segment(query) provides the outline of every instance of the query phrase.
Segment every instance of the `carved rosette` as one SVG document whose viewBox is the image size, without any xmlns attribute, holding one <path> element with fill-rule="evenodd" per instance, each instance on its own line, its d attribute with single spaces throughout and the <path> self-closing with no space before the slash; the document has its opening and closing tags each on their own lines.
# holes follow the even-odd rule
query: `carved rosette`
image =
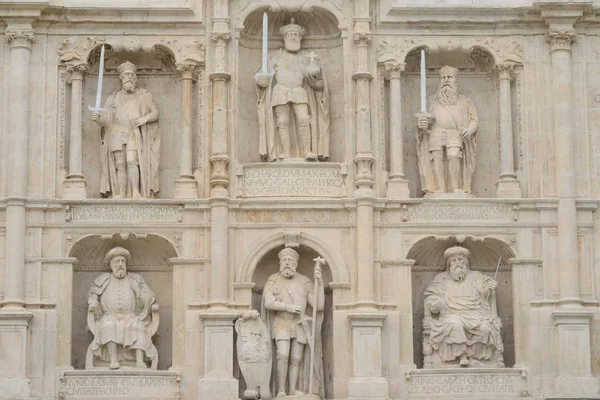
<svg viewBox="0 0 600 400">
<path fill-rule="evenodd" d="M 550 45 L 550 52 L 559 51 L 571 51 L 572 44 L 576 39 L 577 35 L 575 30 L 554 30 L 549 32 L 546 36 L 546 38 Z"/>
<path fill-rule="evenodd" d="M 372 170 L 372 165 L 375 159 L 370 155 L 358 155 L 353 159 L 357 166 L 357 171 L 355 179 L 355 184 L 358 189 L 367 189 L 373 187 L 374 183 L 374 176 Z"/>
<path fill-rule="evenodd" d="M 5 39 L 11 48 L 14 47 L 25 47 L 31 49 L 34 39 L 34 33 L 33 29 L 28 29 L 14 28 L 8 27 L 5 32 Z"/>
<path fill-rule="evenodd" d="M 402 73 L 404 72 L 406 65 L 405 63 L 402 63 L 395 60 L 385 61 L 384 66 L 390 80 L 395 79 L 401 79 Z"/>
<path fill-rule="evenodd" d="M 228 165 L 231 159 L 226 155 L 216 155 L 208 158 L 212 165 L 212 171 L 210 181 L 211 187 L 217 189 L 221 188 L 225 189 L 229 186 Z"/>
<path fill-rule="evenodd" d="M 512 72 L 514 68 L 514 64 L 510 63 L 503 63 L 495 66 L 494 68 L 498 74 L 499 79 L 502 80 L 506 80 L 510 81 L 512 78 Z"/>
</svg>

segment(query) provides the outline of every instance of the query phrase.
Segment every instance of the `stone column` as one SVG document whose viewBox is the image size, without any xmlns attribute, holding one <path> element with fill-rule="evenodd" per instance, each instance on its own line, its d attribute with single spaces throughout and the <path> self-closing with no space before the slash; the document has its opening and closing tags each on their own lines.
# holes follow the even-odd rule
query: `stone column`
<svg viewBox="0 0 600 400">
<path fill-rule="evenodd" d="M 563 24 L 558 28 L 551 25 L 548 36 L 552 67 L 553 108 L 555 146 L 556 183 L 559 202 L 558 209 L 558 242 L 561 248 L 558 254 L 560 289 L 559 308 L 551 314 L 558 333 L 558 355 L 559 375 L 555 382 L 556 392 L 565 395 L 597 394 L 599 387 L 598 379 L 592 376 L 591 369 L 590 320 L 595 312 L 583 308 L 580 293 L 579 259 L 576 199 L 575 156 L 574 148 L 575 136 L 573 130 L 572 112 L 571 46 L 576 39 L 576 32 L 572 27 L 565 29 Z"/>
<path fill-rule="evenodd" d="M 521 198 L 522 196 L 518 180 L 517 180 L 514 168 L 513 145 L 512 117 L 511 102 L 511 93 L 510 89 L 511 75 L 514 65 L 511 63 L 504 63 L 496 66 L 495 68 L 498 73 L 499 83 L 500 136 L 501 152 L 501 173 L 499 179 L 496 184 L 498 198 Z"/>
<path fill-rule="evenodd" d="M 8 309 L 24 309 L 25 271 L 26 206 L 28 171 L 28 148 L 30 93 L 30 59 L 34 35 L 30 24 L 9 25 L 5 33 L 10 49 L 10 73 L 8 77 L 10 90 L 8 109 L 9 126 L 8 141 L 11 147 L 8 153 L 8 178 L 9 182 L 6 211 L 6 236 L 5 281 L 3 308 Z"/>
<path fill-rule="evenodd" d="M 395 199 L 406 199 L 410 197 L 408 182 L 403 171 L 404 164 L 403 153 L 403 127 L 401 101 L 402 97 L 401 86 L 402 73 L 405 68 L 405 64 L 394 60 L 385 62 L 384 64 L 390 80 L 390 161 L 390 174 L 387 189 L 387 197 Z"/>
<path fill-rule="evenodd" d="M 10 48 L 9 96 L 8 109 L 9 126 L 8 141 L 11 147 L 8 153 L 8 178 L 11 183 L 8 187 L 6 207 L 6 222 L 4 298 L 0 312 L 0 343 L 6 343 L 2 348 L 3 353 L 0 359 L 0 385 L 2 389 L 1 398 L 29 398 L 30 390 L 27 375 L 27 368 L 29 345 L 29 325 L 34 314 L 24 309 L 25 275 L 26 207 L 28 171 L 28 148 L 30 93 L 30 59 L 34 34 L 31 24 L 20 21 L 16 23 L 8 20 L 5 36 Z"/>
<path fill-rule="evenodd" d="M 192 94 L 193 76 L 196 67 L 196 63 L 179 63 L 176 68 L 181 72 L 182 92 L 183 120 L 180 160 L 180 177 L 175 182 L 174 193 L 174 197 L 179 199 L 188 198 L 198 198 L 197 185 L 192 170 L 193 150 L 193 98 Z"/>
</svg>

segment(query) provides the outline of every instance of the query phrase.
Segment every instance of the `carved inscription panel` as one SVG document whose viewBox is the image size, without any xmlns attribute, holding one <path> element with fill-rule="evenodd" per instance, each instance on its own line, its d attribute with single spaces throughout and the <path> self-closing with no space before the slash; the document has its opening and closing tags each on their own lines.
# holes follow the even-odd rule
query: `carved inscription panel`
<svg viewBox="0 0 600 400">
<path fill-rule="evenodd" d="M 178 374 L 165 371 L 146 371 L 142 374 L 131 371 L 67 371 L 61 380 L 60 399 L 64 400 L 75 399 L 131 399 L 146 398 L 156 400 L 174 400 L 180 398 L 180 378 Z"/>
<path fill-rule="evenodd" d="M 262 164 L 245 165 L 239 174 L 240 178 L 238 194 L 239 197 L 343 197 L 346 189 L 346 175 L 340 164 L 326 163 L 280 163 Z"/>
<path fill-rule="evenodd" d="M 67 206 L 65 210 L 65 220 L 68 222 L 114 222 L 122 221 L 137 222 L 181 222 L 183 214 L 183 206 L 179 205 L 157 205 L 153 204 L 143 205 L 135 205 L 117 204 L 113 205 L 105 204 L 100 205 L 75 205 Z"/>
<path fill-rule="evenodd" d="M 457 203 L 453 204 L 425 203 L 421 204 L 403 204 L 399 212 L 387 212 L 388 221 L 393 223 L 402 222 L 439 221 L 489 221 L 510 222 L 518 220 L 518 207 L 508 204 L 473 204 L 465 205 Z"/>
</svg>

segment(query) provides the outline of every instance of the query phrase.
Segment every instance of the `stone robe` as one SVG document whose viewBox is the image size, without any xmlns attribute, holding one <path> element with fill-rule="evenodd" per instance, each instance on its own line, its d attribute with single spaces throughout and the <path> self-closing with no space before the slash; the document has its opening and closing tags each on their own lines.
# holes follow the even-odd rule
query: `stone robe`
<svg viewBox="0 0 600 400">
<path fill-rule="evenodd" d="M 97 296 L 100 310 L 96 317 L 97 327 L 92 347 L 93 354 L 104 360 L 108 360 L 105 346 L 109 341 L 122 345 L 126 359 L 135 359 L 134 351 L 138 349 L 143 350 L 147 358 L 152 360 L 157 357 L 156 351 L 148 330 L 151 318 L 151 307 L 155 300 L 155 294 L 148 286 L 140 275 L 135 273 L 128 273 L 122 280 L 110 273 L 103 273 L 95 279 L 87 297 Z"/>
<path fill-rule="evenodd" d="M 466 128 L 473 122 L 478 123 L 478 114 L 472 101 L 464 95 L 458 95 L 458 104 L 446 106 L 440 104 L 434 100 L 434 96 L 430 96 L 428 100 L 428 108 L 427 112 L 433 115 L 436 119 L 450 119 L 452 128 L 461 131 Z M 434 121 L 429 132 L 423 134 L 420 129 L 417 138 L 417 150 L 421 189 L 425 193 L 431 193 L 436 191 L 435 176 L 433 169 L 433 159 L 430 150 L 429 139 L 432 131 L 436 129 L 436 121 Z M 461 189 L 466 193 L 471 193 L 471 182 L 473 173 L 475 169 L 477 136 L 476 132 L 466 140 L 462 141 L 461 152 Z M 446 170 L 446 182 L 449 183 L 448 172 Z M 449 192 L 448 188 L 438 188 L 445 192 Z"/>
<path fill-rule="evenodd" d="M 122 149 L 122 145 L 127 145 L 128 149 L 137 151 L 138 155 L 140 174 L 140 192 L 143 197 L 152 198 L 159 192 L 159 163 L 161 139 L 158 125 L 158 121 L 147 123 L 135 129 L 130 122 L 137 118 L 145 116 L 151 113 L 153 105 L 153 97 L 147 89 L 135 88 L 135 94 L 137 101 L 137 107 L 126 109 L 122 99 L 123 90 L 116 91 L 109 96 L 104 105 L 104 109 L 108 110 L 106 124 L 101 131 L 101 169 L 100 192 L 105 197 L 119 192 L 115 161 L 113 151 Z M 126 191 L 129 198 L 132 192 L 129 186 Z"/>
<path fill-rule="evenodd" d="M 291 278 L 285 278 L 279 272 L 270 276 L 265 285 L 262 307 L 262 314 L 274 344 L 278 340 L 295 338 L 299 343 L 305 344 L 304 353 L 300 365 L 300 371 L 298 381 L 298 390 L 308 394 L 310 367 L 310 349 L 312 330 L 312 311 L 314 295 L 314 282 L 307 277 L 298 273 Z M 321 329 L 323 318 L 323 312 L 318 309 L 315 346 L 315 356 L 313 393 L 324 397 L 324 386 Z M 290 313 L 286 311 L 278 311 L 267 309 L 265 305 L 274 301 L 289 304 L 294 304 L 300 307 L 302 311 L 300 315 Z M 276 357 L 273 357 L 273 370 L 276 371 Z M 277 354 L 275 347 L 272 354 Z M 274 387 L 272 393 L 277 393 Z M 320 296 L 325 294 L 321 291 Z M 275 379 L 272 384 L 276 384 Z"/>
<path fill-rule="evenodd" d="M 257 86 L 259 137 L 259 151 L 261 158 L 266 161 L 275 161 L 280 153 L 277 149 L 279 148 L 279 140 L 276 133 L 277 129 L 275 124 L 274 105 L 293 103 L 299 104 L 304 103 L 308 104 L 310 117 L 311 147 L 310 151 L 318 156 L 319 160 L 327 160 L 329 156 L 329 93 L 326 78 L 321 74 L 324 86 L 322 91 L 317 91 L 310 87 L 304 78 L 304 68 L 310 63 L 310 58 L 304 52 L 292 53 L 280 48 L 278 52 L 271 54 L 268 63 L 268 72 L 275 72 L 269 84 L 265 89 Z M 290 138 L 292 158 L 303 158 L 307 155 L 296 151 L 302 147 L 299 142 L 293 111 L 290 111 Z"/>
<path fill-rule="evenodd" d="M 484 360 L 501 360 L 503 348 L 501 333 L 501 321 L 492 308 L 488 299 L 488 291 L 484 288 L 486 283 L 493 279 L 477 271 L 468 271 L 465 279 L 461 282 L 455 282 L 447 271 L 436 275 L 432 284 L 425 289 L 425 317 L 423 321 L 424 330 L 429 331 L 429 339 L 433 350 L 438 351 L 443 361 L 452 361 L 461 354 L 456 351 L 462 352 L 467 345 L 467 356 Z M 431 306 L 439 302 L 442 306 L 439 314 L 431 313 Z"/>
</svg>

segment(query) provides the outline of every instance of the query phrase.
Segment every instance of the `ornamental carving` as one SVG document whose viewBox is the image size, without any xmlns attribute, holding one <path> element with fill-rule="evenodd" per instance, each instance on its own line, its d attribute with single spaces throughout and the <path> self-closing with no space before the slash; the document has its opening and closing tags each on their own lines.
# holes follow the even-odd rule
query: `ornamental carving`
<svg viewBox="0 0 600 400">
<path fill-rule="evenodd" d="M 24 29 L 12 28 L 8 27 L 5 32 L 5 40 L 11 45 L 18 44 L 26 46 L 31 46 L 34 40 L 34 31 L 31 29 Z"/>
<path fill-rule="evenodd" d="M 549 32 L 546 36 L 546 38 L 550 45 L 550 51 L 563 50 L 570 51 L 573 43 L 576 39 L 577 35 L 574 30 L 554 30 Z"/>
</svg>

